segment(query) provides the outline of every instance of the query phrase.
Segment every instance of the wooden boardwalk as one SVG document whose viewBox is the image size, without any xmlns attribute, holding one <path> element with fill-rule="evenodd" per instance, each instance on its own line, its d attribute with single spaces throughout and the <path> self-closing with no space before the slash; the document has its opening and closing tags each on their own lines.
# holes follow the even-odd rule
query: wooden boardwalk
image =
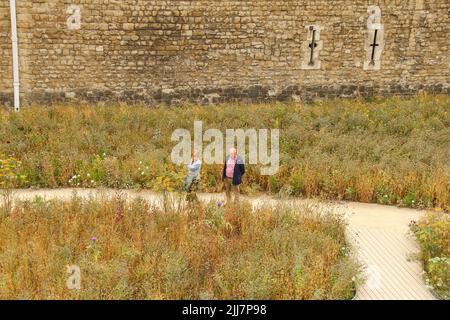
<svg viewBox="0 0 450 320">
<path fill-rule="evenodd" d="M 358 287 L 355 299 L 366 300 L 430 300 L 435 299 L 426 286 L 422 276 L 422 265 L 415 257 L 419 251 L 418 245 L 409 233 L 408 223 L 412 220 L 417 220 L 422 212 L 415 210 L 369 204 L 358 204 L 350 203 L 346 211 L 349 219 L 349 227 L 348 234 L 351 241 L 355 247 L 360 260 L 365 264 L 365 269 L 366 282 Z"/>
<path fill-rule="evenodd" d="M 349 222 L 348 231 L 348 236 L 356 250 L 359 259 L 365 266 L 366 282 L 358 286 L 355 299 L 366 300 L 428 300 L 435 299 L 426 286 L 423 279 L 421 264 L 413 257 L 418 251 L 418 247 L 413 238 L 408 235 L 410 220 L 417 220 L 423 212 L 417 210 L 370 204 L 347 202 L 325 204 L 345 214 Z M 73 193 L 73 189 L 58 189 L 54 190 L 16 190 L 16 198 L 28 199 L 40 196 L 47 198 L 56 198 L 69 199 Z M 139 196 L 152 202 L 161 201 L 161 195 L 143 191 L 139 192 L 131 191 L 120 191 L 130 197 Z M 82 197 L 98 193 L 108 196 L 114 195 L 117 191 L 108 189 L 95 190 L 89 189 L 77 189 L 77 194 Z M 260 205 L 264 203 L 275 203 L 279 200 L 264 196 L 245 198 L 255 205 Z M 198 197 L 203 201 L 208 201 L 222 199 L 224 195 L 218 194 L 202 194 Z M 294 202 L 309 202 L 314 200 L 294 200 Z"/>
</svg>

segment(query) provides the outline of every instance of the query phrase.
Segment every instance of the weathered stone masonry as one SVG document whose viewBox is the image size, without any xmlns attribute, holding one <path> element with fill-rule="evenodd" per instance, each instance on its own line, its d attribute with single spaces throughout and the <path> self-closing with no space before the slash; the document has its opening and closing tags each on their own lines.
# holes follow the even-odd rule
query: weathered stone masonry
<svg viewBox="0 0 450 320">
<path fill-rule="evenodd" d="M 44 103 L 72 100 L 104 101 L 113 100 L 153 103 L 176 103 L 186 100 L 201 103 L 229 101 L 257 101 L 382 94 L 410 94 L 422 91 L 449 93 L 449 66 L 450 2 L 446 0 L 394 0 L 388 1 L 302 0 L 193 0 L 189 1 L 161 0 L 17 0 L 21 90 L 22 101 Z M 11 105 L 12 97 L 11 45 L 8 0 L 0 0 L 0 104 Z M 367 8 L 374 5 L 380 9 L 381 16 L 373 15 Z M 316 41 L 312 46 L 313 32 Z M 373 40 L 376 29 L 377 39 Z"/>
</svg>

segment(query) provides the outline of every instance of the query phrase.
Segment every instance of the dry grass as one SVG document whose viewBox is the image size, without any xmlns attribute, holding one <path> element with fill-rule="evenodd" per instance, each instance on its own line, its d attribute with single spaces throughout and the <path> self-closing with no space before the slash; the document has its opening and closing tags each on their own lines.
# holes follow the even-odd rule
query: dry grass
<svg viewBox="0 0 450 320">
<path fill-rule="evenodd" d="M 0 215 L 0 299 L 234 299 L 351 299 L 354 292 L 354 281 L 359 268 L 352 258 L 344 236 L 345 226 L 342 217 L 323 208 L 308 206 L 294 209 L 286 207 L 251 209 L 249 204 L 224 208 L 212 203 L 195 207 L 161 210 L 140 199 L 128 202 L 119 195 L 113 199 L 82 199 L 74 196 L 70 202 L 46 201 L 39 199 L 17 204 L 10 213 Z M 66 265 L 78 265 L 81 270 L 81 290 L 67 290 Z"/>
<path fill-rule="evenodd" d="M 19 114 L 0 111 L 0 154 L 11 155 L 22 161 L 22 174 L 27 175 L 28 186 L 47 187 L 76 186 L 93 187 L 97 186 L 155 188 L 158 180 L 181 170 L 167 161 L 174 143 L 169 140 L 175 128 L 193 129 L 193 120 L 203 120 L 205 130 L 209 128 L 277 128 L 281 129 L 281 169 L 275 177 L 260 176 L 258 166 L 249 166 L 246 181 L 246 192 L 267 192 L 309 197 L 320 197 L 416 207 L 439 207 L 446 210 L 450 208 L 450 111 L 449 96 L 422 96 L 411 98 L 393 98 L 370 101 L 360 100 L 342 100 L 318 102 L 310 105 L 292 104 L 198 106 L 149 108 L 140 106 L 81 105 L 46 107 L 38 106 L 26 108 Z M 221 167 L 204 165 L 202 187 L 204 191 L 216 191 L 219 187 Z"/>
</svg>

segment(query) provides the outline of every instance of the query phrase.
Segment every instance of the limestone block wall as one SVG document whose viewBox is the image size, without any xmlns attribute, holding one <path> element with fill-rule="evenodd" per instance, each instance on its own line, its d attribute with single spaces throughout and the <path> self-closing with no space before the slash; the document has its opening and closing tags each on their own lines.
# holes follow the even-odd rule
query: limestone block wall
<svg viewBox="0 0 450 320">
<path fill-rule="evenodd" d="M 6 93 L 12 93 L 12 75 L 11 60 L 12 55 L 11 48 L 10 31 L 9 8 L 9 3 L 6 1 L 0 1 L 0 103 L 5 103 L 6 100 L 10 95 Z"/>
<path fill-rule="evenodd" d="M 450 2 L 446 0 L 353 0 L 123 0 L 17 0 L 21 86 L 22 101 L 26 103 L 47 103 L 78 100 L 99 101 L 119 100 L 133 102 L 176 104 L 185 101 L 200 103 L 211 103 L 227 101 L 258 101 L 377 95 L 412 94 L 421 91 L 449 93 L 449 18 Z M 8 0 L 0 0 L 0 104 L 10 105 L 12 100 L 11 50 Z"/>
</svg>

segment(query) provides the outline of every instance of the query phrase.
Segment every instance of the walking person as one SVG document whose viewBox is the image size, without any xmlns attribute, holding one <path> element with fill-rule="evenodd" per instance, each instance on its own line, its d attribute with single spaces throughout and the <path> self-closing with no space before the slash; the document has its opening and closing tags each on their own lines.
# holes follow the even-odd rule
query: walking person
<svg viewBox="0 0 450 320">
<path fill-rule="evenodd" d="M 184 190 L 187 192 L 186 201 L 191 202 L 198 201 L 197 194 L 196 194 L 200 180 L 200 174 L 202 163 L 198 156 L 198 154 L 195 150 L 192 155 L 191 163 L 187 166 L 188 172 L 187 176 L 185 178 Z"/>
<path fill-rule="evenodd" d="M 234 202 L 236 203 L 239 199 L 239 187 L 242 182 L 242 178 L 245 173 L 245 166 L 243 161 L 241 157 L 237 154 L 237 150 L 234 148 L 229 149 L 229 154 L 226 158 L 223 170 L 222 180 L 224 184 L 226 196 L 226 203 L 231 203 L 232 199 L 232 194 L 234 194 Z"/>
</svg>

